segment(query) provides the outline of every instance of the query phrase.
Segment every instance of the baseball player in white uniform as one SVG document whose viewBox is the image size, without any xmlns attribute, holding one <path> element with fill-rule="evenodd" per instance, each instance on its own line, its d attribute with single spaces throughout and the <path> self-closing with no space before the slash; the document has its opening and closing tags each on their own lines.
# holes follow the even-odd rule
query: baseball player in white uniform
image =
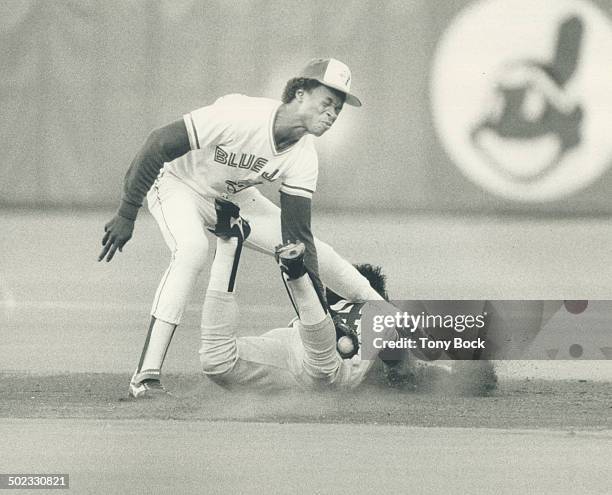
<svg viewBox="0 0 612 495">
<path fill-rule="evenodd" d="M 351 74 L 347 66 L 336 59 L 312 59 L 298 76 L 288 81 L 281 101 L 237 95 L 221 97 L 213 104 L 191 112 L 178 121 L 152 131 L 133 161 L 126 175 L 123 196 L 118 212 L 106 225 L 99 260 L 110 261 L 132 236 L 136 217 L 146 195 L 150 212 L 156 220 L 171 252 L 171 261 L 159 285 L 153 301 L 151 322 L 139 363 L 130 383 L 130 394 L 135 397 L 164 392 L 160 379 L 163 362 L 174 333 L 196 281 L 206 263 L 208 244 L 206 229 L 216 222 L 214 204 L 215 198 L 226 198 L 237 204 L 254 231 L 244 245 L 271 254 L 281 242 L 300 241 L 305 245 L 305 262 L 319 294 L 323 293 L 319 270 L 325 284 L 337 293 L 351 300 L 380 299 L 378 295 L 353 266 L 341 257 L 328 245 L 314 238 L 311 229 L 311 200 L 317 184 L 318 162 L 312 136 L 322 136 L 333 124 L 345 104 L 360 106 L 362 102 L 350 92 Z M 280 181 L 280 209 L 264 197 L 255 187 L 261 183 Z"/>
<path fill-rule="evenodd" d="M 240 218 L 238 208 L 231 203 L 217 200 L 219 219 L 213 231 L 218 237 L 202 314 L 200 358 L 204 374 L 217 383 L 229 389 L 245 388 L 263 390 L 317 389 L 322 387 L 353 388 L 361 384 L 375 360 L 362 360 L 360 352 L 358 315 L 364 303 L 339 300 L 330 308 L 322 301 L 304 264 L 305 246 L 301 243 L 290 243 L 277 247 L 276 256 L 287 288 L 298 317 L 288 327 L 278 328 L 256 337 L 238 337 L 238 307 L 234 293 L 242 244 L 245 239 L 254 234 L 247 221 Z M 366 273 L 382 297 L 386 297 L 384 276 L 378 267 L 363 264 L 358 268 Z M 339 343 L 352 333 L 353 337 L 342 350 Z"/>
</svg>

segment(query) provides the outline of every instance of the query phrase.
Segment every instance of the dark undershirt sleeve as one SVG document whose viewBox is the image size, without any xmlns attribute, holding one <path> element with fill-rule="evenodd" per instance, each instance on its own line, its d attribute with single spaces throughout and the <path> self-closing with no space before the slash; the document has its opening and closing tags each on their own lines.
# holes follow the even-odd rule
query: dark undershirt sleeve
<svg viewBox="0 0 612 495">
<path fill-rule="evenodd" d="M 164 164 L 184 155 L 190 151 L 189 137 L 183 120 L 181 119 L 151 132 L 143 145 L 133 160 L 125 176 L 122 199 L 118 214 L 123 217 L 134 221 L 147 193 L 150 189 Z"/>
<path fill-rule="evenodd" d="M 281 191 L 280 195 L 281 213 L 281 227 L 283 243 L 300 241 L 304 243 L 306 249 L 305 258 L 305 264 L 312 277 L 320 296 L 324 295 L 323 285 L 320 279 L 317 253 L 311 228 L 311 199 L 300 196 L 287 194 Z"/>
</svg>

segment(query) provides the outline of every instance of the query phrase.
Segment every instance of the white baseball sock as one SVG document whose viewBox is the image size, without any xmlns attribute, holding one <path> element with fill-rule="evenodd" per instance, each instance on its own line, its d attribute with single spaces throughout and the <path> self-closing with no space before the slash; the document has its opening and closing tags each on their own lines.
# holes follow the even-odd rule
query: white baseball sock
<svg viewBox="0 0 612 495">
<path fill-rule="evenodd" d="M 221 292 L 233 292 L 234 288 L 237 269 L 240 253 L 238 247 L 238 238 L 233 238 L 225 239 L 221 238 L 217 238 L 216 252 L 212 264 L 210 274 L 208 289 Z"/>
<path fill-rule="evenodd" d="M 139 373 L 143 373 L 151 378 L 159 378 L 161 374 L 161 369 L 170 343 L 176 328 L 175 324 L 170 323 L 157 319 L 153 317 L 149 331 L 143 350 L 138 369 Z"/>
<path fill-rule="evenodd" d="M 323 321 L 326 315 L 326 311 L 320 301 L 311 279 L 306 273 L 305 275 L 293 280 L 287 280 L 286 282 L 298 310 L 300 321 L 305 325 L 315 325 Z"/>
<path fill-rule="evenodd" d="M 238 359 L 236 337 L 236 325 L 238 318 L 238 309 L 234 293 L 214 290 L 209 288 L 206 293 L 202 314 L 201 331 L 201 346 L 199 351 L 202 368 L 205 374 L 214 375 L 222 374 L 231 370 Z"/>
<path fill-rule="evenodd" d="M 304 358 L 303 362 L 304 370 L 311 376 L 317 379 L 326 378 L 333 379 L 337 373 L 341 362 L 341 359 L 336 350 L 336 333 L 333 321 L 329 315 L 325 315 L 317 324 L 306 324 L 301 320 L 299 327 L 300 335 L 304 349 Z"/>
</svg>

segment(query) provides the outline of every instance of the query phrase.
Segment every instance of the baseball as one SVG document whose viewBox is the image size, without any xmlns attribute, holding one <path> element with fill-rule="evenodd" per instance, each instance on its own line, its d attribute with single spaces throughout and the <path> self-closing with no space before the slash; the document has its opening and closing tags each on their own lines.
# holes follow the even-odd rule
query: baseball
<svg viewBox="0 0 612 495">
<path fill-rule="evenodd" d="M 354 348 L 353 342 L 350 338 L 346 336 L 341 336 L 337 343 L 337 348 L 340 353 L 344 354 L 348 354 L 352 352 L 353 352 Z"/>
</svg>

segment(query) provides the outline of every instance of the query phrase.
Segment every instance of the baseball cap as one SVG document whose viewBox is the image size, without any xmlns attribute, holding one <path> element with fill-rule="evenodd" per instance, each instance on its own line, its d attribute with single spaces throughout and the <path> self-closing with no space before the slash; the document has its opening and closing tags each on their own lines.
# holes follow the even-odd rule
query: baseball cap
<svg viewBox="0 0 612 495">
<path fill-rule="evenodd" d="M 346 95 L 346 103 L 353 106 L 359 107 L 363 104 L 356 96 L 350 93 L 351 79 L 351 72 L 347 65 L 336 59 L 332 58 L 315 58 L 308 62 L 299 75 L 299 77 L 303 77 L 316 80 L 326 86 L 338 90 Z"/>
</svg>

